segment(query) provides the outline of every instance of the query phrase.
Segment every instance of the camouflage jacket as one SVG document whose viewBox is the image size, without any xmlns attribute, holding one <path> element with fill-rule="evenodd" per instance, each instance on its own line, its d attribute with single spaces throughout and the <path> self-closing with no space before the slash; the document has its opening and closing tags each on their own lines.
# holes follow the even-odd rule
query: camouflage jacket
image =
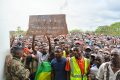
<svg viewBox="0 0 120 80">
<path fill-rule="evenodd" d="M 6 77 L 7 75 L 6 80 L 29 80 L 29 75 L 30 73 L 28 69 L 25 69 L 24 65 L 23 64 L 20 59 L 14 58 L 14 56 L 11 60 L 10 62 L 9 60 L 9 65 L 7 62 L 6 65 L 6 75 L 7 73 Z"/>
</svg>

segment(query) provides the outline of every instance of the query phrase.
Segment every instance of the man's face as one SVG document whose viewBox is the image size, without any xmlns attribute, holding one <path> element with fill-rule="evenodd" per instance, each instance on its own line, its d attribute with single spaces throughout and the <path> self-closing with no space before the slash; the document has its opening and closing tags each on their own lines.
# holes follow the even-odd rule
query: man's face
<svg viewBox="0 0 120 80">
<path fill-rule="evenodd" d="M 65 48 L 65 44 L 61 44 L 61 47 L 64 48 Z"/>
<path fill-rule="evenodd" d="M 99 49 L 95 49 L 96 54 L 97 53 Z"/>
<path fill-rule="evenodd" d="M 62 54 L 62 50 L 61 52 L 55 52 L 55 55 L 57 59 L 60 59 L 61 58 L 63 53 Z"/>
<path fill-rule="evenodd" d="M 41 47 L 39 47 L 39 51 L 42 52 L 43 50 L 43 48 Z"/>
<path fill-rule="evenodd" d="M 99 54 L 102 54 L 104 52 L 102 51 L 98 51 Z"/>
<path fill-rule="evenodd" d="M 68 51 L 68 46 L 65 46 L 65 50 Z"/>
<path fill-rule="evenodd" d="M 15 53 L 17 53 L 17 56 L 21 58 L 23 55 L 23 50 L 19 50 Z"/>
<path fill-rule="evenodd" d="M 46 54 L 47 54 L 47 50 L 48 49 L 44 48 L 42 50 L 43 55 Z"/>
<path fill-rule="evenodd" d="M 39 47 L 37 46 L 35 46 L 35 50 L 38 51 L 39 49 Z"/>
<path fill-rule="evenodd" d="M 119 59 L 120 61 L 120 56 L 118 52 L 116 51 L 113 52 L 109 55 L 111 55 L 111 59 L 112 63 L 118 63 Z"/>
<path fill-rule="evenodd" d="M 80 58 L 82 56 L 81 51 L 80 49 L 74 49 L 73 52 L 76 58 Z"/>
<path fill-rule="evenodd" d="M 104 53 L 103 55 L 105 56 L 109 56 L 109 53 L 105 52 Z"/>
</svg>

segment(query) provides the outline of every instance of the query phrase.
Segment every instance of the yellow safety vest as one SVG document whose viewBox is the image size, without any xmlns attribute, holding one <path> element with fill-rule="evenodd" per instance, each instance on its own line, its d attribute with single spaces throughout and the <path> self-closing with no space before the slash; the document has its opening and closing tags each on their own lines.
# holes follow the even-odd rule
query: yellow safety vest
<svg viewBox="0 0 120 80">
<path fill-rule="evenodd" d="M 66 57 L 66 51 L 63 51 L 63 57 L 67 58 Z"/>
<path fill-rule="evenodd" d="M 77 62 L 75 58 L 76 57 L 72 57 L 70 60 L 71 73 L 70 74 L 70 80 L 88 80 L 88 76 L 87 75 L 88 71 L 88 67 L 90 63 L 89 59 L 85 58 L 84 57 L 85 62 L 84 60 L 85 64 L 85 69 L 84 67 L 85 72 L 83 76 L 81 72 L 81 71 Z"/>
</svg>

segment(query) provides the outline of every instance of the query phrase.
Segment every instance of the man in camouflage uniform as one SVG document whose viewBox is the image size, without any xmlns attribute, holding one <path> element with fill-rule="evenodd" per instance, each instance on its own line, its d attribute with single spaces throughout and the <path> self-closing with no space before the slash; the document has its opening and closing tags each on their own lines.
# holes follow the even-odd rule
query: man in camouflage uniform
<svg viewBox="0 0 120 80">
<path fill-rule="evenodd" d="M 30 73 L 28 69 L 25 69 L 25 68 L 22 62 L 21 63 L 21 58 L 23 53 L 22 48 L 16 47 L 14 47 L 13 50 L 12 54 L 13 53 L 12 57 L 13 56 L 12 58 L 9 54 L 6 58 L 6 80 L 29 80 L 29 75 Z"/>
</svg>

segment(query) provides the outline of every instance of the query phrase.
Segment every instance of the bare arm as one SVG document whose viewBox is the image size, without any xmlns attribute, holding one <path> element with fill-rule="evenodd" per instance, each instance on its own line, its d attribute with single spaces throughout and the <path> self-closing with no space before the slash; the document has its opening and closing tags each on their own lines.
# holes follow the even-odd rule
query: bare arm
<svg viewBox="0 0 120 80">
<path fill-rule="evenodd" d="M 55 74 L 53 70 L 51 72 L 51 80 L 55 80 L 54 79 Z"/>
<path fill-rule="evenodd" d="M 35 39 L 35 35 L 33 35 L 32 47 L 32 50 L 35 51 L 35 44 L 34 46 Z"/>
</svg>

